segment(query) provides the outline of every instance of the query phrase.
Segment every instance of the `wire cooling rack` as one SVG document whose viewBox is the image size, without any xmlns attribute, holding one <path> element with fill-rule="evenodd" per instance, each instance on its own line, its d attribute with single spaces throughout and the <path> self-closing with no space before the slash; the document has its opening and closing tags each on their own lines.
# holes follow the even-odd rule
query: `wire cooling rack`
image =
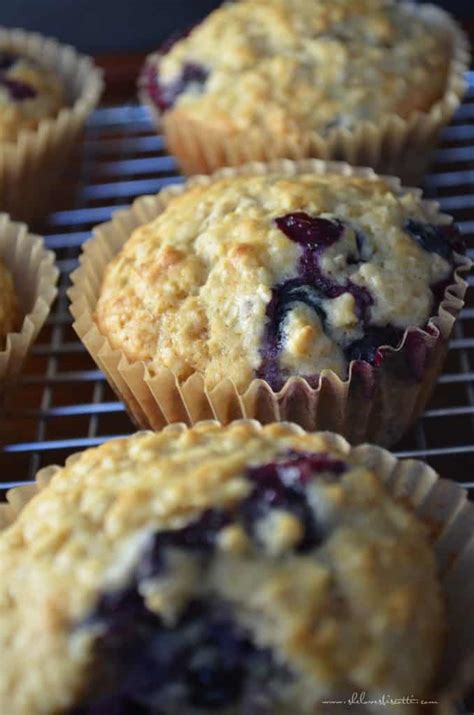
<svg viewBox="0 0 474 715">
<path fill-rule="evenodd" d="M 7 414 L 5 438 L 0 453 L 0 491 L 31 480 L 40 467 L 53 463 L 62 463 L 69 454 L 100 443 L 112 437 L 131 433 L 134 428 L 126 413 L 73 331 L 66 292 L 70 284 L 69 275 L 76 266 L 81 246 L 97 223 L 108 220 L 115 209 L 128 205 L 138 195 L 156 192 L 166 185 L 181 181 L 173 158 L 167 154 L 161 136 L 156 136 L 146 110 L 134 104 L 101 108 L 95 112 L 88 125 L 84 147 L 78 167 L 80 180 L 71 183 L 75 194 L 69 197 L 69 209 L 52 213 L 44 230 L 47 246 L 56 252 L 61 273 L 58 296 L 46 326 L 41 333 Z M 454 332 L 443 374 L 427 409 L 416 425 L 395 448 L 397 455 L 425 459 L 444 476 L 460 481 L 474 493 L 474 303 L 471 286 L 464 310 Z M 440 201 L 443 210 L 452 214 L 467 238 L 470 256 L 474 258 L 474 71 L 468 74 L 470 90 L 452 125 L 444 131 L 442 144 L 436 154 L 425 184 L 427 194 Z"/>
</svg>

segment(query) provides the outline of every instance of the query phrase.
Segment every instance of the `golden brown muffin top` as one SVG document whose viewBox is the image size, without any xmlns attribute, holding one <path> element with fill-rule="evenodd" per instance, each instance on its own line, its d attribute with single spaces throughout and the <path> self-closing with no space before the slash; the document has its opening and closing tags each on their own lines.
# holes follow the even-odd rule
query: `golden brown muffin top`
<svg viewBox="0 0 474 715">
<path fill-rule="evenodd" d="M 328 368 L 345 379 L 351 359 L 373 360 L 373 353 L 380 344 L 398 345 L 407 326 L 423 326 L 436 311 L 435 287 L 452 274 L 452 251 L 442 218 L 415 193 L 397 191 L 384 180 L 331 174 L 286 176 L 277 172 L 265 175 L 229 177 L 189 187 L 169 201 L 164 211 L 152 222 L 137 229 L 106 269 L 95 315 L 100 331 L 133 362 L 143 360 L 151 371 L 166 366 L 182 381 L 195 372 L 203 374 L 211 388 L 228 376 L 243 391 L 257 375 L 274 384 L 293 375 L 311 377 Z"/>
<path fill-rule="evenodd" d="M 408 10 L 406 4 L 384 0 L 243 0 L 222 5 L 161 56 L 157 54 L 154 64 L 158 74 L 153 96 L 162 109 L 174 109 L 190 118 L 203 121 L 207 126 L 231 133 L 258 127 L 273 134 L 287 136 L 302 130 L 314 130 L 324 135 L 335 127 L 352 129 L 362 120 L 380 121 L 384 115 L 395 114 L 406 119 L 417 110 L 427 111 L 444 92 L 451 54 L 449 43 L 440 31 L 428 25 L 420 8 Z"/>
<path fill-rule="evenodd" d="M 379 477 L 351 453 L 347 444 L 324 434 L 307 434 L 297 427 L 279 423 L 263 427 L 247 421 L 224 427 L 205 422 L 189 430 L 174 426 L 160 433 L 141 433 L 126 439 L 115 440 L 70 458 L 64 467 L 42 472 L 49 484 L 28 503 L 12 526 L 1 535 L 0 634 L 3 657 L 0 684 L 0 710 L 17 715 L 61 712 L 79 701 L 101 667 L 95 656 L 96 641 L 110 628 L 110 618 L 121 617 L 121 594 L 138 590 L 148 611 L 159 616 L 168 629 L 178 629 L 189 602 L 223 603 L 260 649 L 269 649 L 291 674 L 280 713 L 309 713 L 318 701 L 359 688 L 371 693 L 423 694 L 433 675 L 442 642 L 443 612 L 434 556 L 422 524 L 387 492 Z M 107 603 L 117 603 L 107 617 Z"/>
</svg>

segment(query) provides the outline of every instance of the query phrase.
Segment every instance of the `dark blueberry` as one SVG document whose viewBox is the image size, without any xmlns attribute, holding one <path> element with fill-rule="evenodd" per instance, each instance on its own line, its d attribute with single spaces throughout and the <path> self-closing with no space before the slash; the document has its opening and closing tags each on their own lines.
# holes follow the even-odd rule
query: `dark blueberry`
<svg viewBox="0 0 474 715">
<path fill-rule="evenodd" d="M 310 287 L 317 290 L 320 294 L 322 298 L 329 299 L 333 299 L 341 296 L 341 295 L 349 290 L 349 286 L 340 284 L 319 272 L 313 271 Z"/>
<path fill-rule="evenodd" d="M 106 697 L 95 702 L 85 705 L 77 707 L 69 711 L 69 715 L 151 715 L 150 709 L 146 706 L 142 706 L 123 695 L 117 695 Z M 160 715 L 159 710 L 154 710 L 153 715 Z"/>
<path fill-rule="evenodd" d="M 254 649 L 250 641 L 246 639 L 230 620 L 223 620 L 209 624 L 195 652 L 191 654 L 188 662 L 186 681 L 189 692 L 189 702 L 199 708 L 214 709 L 221 708 L 234 704 L 239 700 L 241 694 L 246 673 L 246 659 L 253 654 Z"/>
<path fill-rule="evenodd" d="M 380 357 L 379 348 L 383 345 L 389 345 L 395 347 L 399 344 L 404 331 L 392 326 L 386 327 L 371 327 L 367 328 L 364 337 L 351 343 L 345 350 L 345 354 L 348 361 L 357 360 L 362 360 L 372 364 L 378 364 Z"/>
<path fill-rule="evenodd" d="M 261 362 L 257 376 L 267 381 L 274 390 L 281 389 L 288 375 L 283 374 L 279 366 L 279 358 L 282 348 L 282 331 L 286 316 L 296 303 L 303 303 L 312 309 L 319 317 L 323 330 L 326 330 L 326 315 L 321 301 L 335 299 L 348 292 L 354 296 L 357 317 L 363 326 L 370 324 L 370 309 L 373 303 L 372 296 L 366 288 L 358 286 L 348 279 L 343 285 L 323 273 L 319 264 L 319 257 L 322 250 L 336 242 L 343 235 L 344 225 L 340 220 L 330 220 L 318 217 L 312 217 L 303 212 L 296 212 L 275 219 L 276 226 L 290 239 L 301 245 L 302 251 L 298 266 L 298 276 L 274 287 L 272 293 L 272 298 L 267 307 L 266 314 L 267 319 L 261 349 Z M 348 258 L 348 263 L 358 263 L 365 259 L 361 255 L 366 249 L 366 239 L 359 230 L 356 234 L 357 255 Z M 305 377 L 311 383 L 317 384 L 317 374 Z"/>
<path fill-rule="evenodd" d="M 266 343 L 264 342 L 260 350 L 261 362 L 256 374 L 257 378 L 265 381 L 274 391 L 278 391 L 282 389 L 286 381 L 287 377 L 280 368 L 278 356 L 279 356 L 279 349 L 272 343 Z"/>
<path fill-rule="evenodd" d="M 193 84 L 202 87 L 205 83 L 209 74 L 208 70 L 200 65 L 189 62 L 184 65 L 180 75 L 175 81 L 166 83 L 160 81 L 159 75 L 154 67 L 149 66 L 145 71 L 144 78 L 144 82 L 148 92 L 152 100 L 163 113 L 173 107 L 178 97 L 183 93 Z"/>
<path fill-rule="evenodd" d="M 239 516 L 250 535 L 255 539 L 258 521 L 267 516 L 273 508 L 287 511 L 297 517 L 303 526 L 304 534 L 302 542 L 298 546 L 298 552 L 312 548 L 321 542 L 323 535 L 316 522 L 314 514 L 307 500 L 306 487 L 316 474 L 323 472 L 337 476 L 346 471 L 347 465 L 340 460 L 336 460 L 326 454 L 290 452 L 287 459 L 252 468 L 247 472 L 247 476 L 255 485 L 250 494 L 239 506 Z"/>
<path fill-rule="evenodd" d="M 312 282 L 309 284 L 300 279 L 292 279 L 279 286 L 273 287 L 272 298 L 267 307 L 266 314 L 267 318 L 262 346 L 260 351 L 261 361 L 257 376 L 267 381 L 274 390 L 279 390 L 283 386 L 286 376 L 282 374 L 279 365 L 279 356 L 282 350 L 283 324 L 288 313 L 298 303 L 305 304 L 317 314 L 324 330 L 326 325 L 326 315 L 321 302 L 326 299 L 334 299 L 348 292 L 354 296 L 357 317 L 364 326 L 370 322 L 370 308 L 373 302 L 370 292 L 365 288 L 348 281 L 344 286 L 321 274 L 316 264 L 312 273 Z"/>
<path fill-rule="evenodd" d="M 376 365 L 380 364 L 383 356 L 379 348 L 384 345 L 396 347 L 400 342 L 404 332 L 392 326 L 380 327 L 371 326 L 371 308 L 374 299 L 368 289 L 357 285 L 349 279 L 342 285 L 323 273 L 319 264 L 319 257 L 322 250 L 336 242 L 342 235 L 345 227 L 341 221 L 313 217 L 303 212 L 296 212 L 275 219 L 276 226 L 291 240 L 301 245 L 302 251 L 298 266 L 299 276 L 273 288 L 272 298 L 267 307 L 267 319 L 261 351 L 261 365 L 257 374 L 268 382 L 275 391 L 281 389 L 288 375 L 283 374 L 279 365 L 279 357 L 282 350 L 282 329 L 286 316 L 296 303 L 304 303 L 318 315 L 324 331 L 326 327 L 326 316 L 322 301 L 334 299 L 347 292 L 354 297 L 357 319 L 366 333 L 344 349 L 348 361 L 363 361 Z M 409 219 L 404 228 L 416 242 L 425 250 L 436 253 L 448 260 L 452 259 L 453 250 L 463 254 L 465 247 L 456 226 L 437 226 Z M 368 246 L 363 232 L 356 230 L 357 254 L 348 256 L 348 264 L 358 263 L 367 259 Z M 439 303 L 447 286 L 452 281 L 451 277 L 446 281 L 432 287 L 435 301 Z M 305 378 L 317 384 L 317 374 Z"/>
<path fill-rule="evenodd" d="M 464 253 L 465 249 L 464 243 L 456 226 L 452 225 L 447 226 L 433 225 L 410 219 L 404 225 L 404 230 L 425 250 L 432 253 L 436 253 L 446 260 L 451 260 L 453 251 Z"/>
<path fill-rule="evenodd" d="M 275 219 L 275 222 L 278 227 L 289 239 L 302 245 L 310 245 L 316 248 L 327 247 L 333 244 L 341 237 L 344 230 L 343 224 L 336 220 L 330 220 L 319 217 L 313 217 L 304 212 L 295 212 Z"/>
<path fill-rule="evenodd" d="M 305 282 L 315 286 L 328 298 L 336 297 L 342 293 L 341 286 L 328 277 L 322 274 L 319 264 L 319 255 L 323 249 L 333 245 L 342 235 L 344 231 L 344 224 L 337 219 L 331 220 L 318 217 L 312 217 L 303 212 L 297 212 L 275 219 L 275 223 L 288 238 L 302 245 L 302 254 L 298 265 L 298 269 L 301 279 Z M 365 259 L 361 256 L 365 246 L 365 240 L 363 235 L 360 231 L 356 231 L 357 255 L 348 255 L 347 264 L 359 263 Z"/>
<path fill-rule="evenodd" d="M 137 714 L 158 715 L 163 712 L 188 712 L 190 706 L 210 710 L 238 705 L 248 684 L 255 684 L 260 677 L 263 685 L 270 674 L 276 674 L 285 672 L 275 664 L 270 651 L 257 649 L 244 631 L 232 619 L 224 603 L 192 601 L 174 627 L 168 627 L 155 615 L 148 612 L 143 602 L 140 611 L 130 615 L 127 628 L 123 628 L 122 635 L 119 639 L 112 615 L 106 623 L 106 631 L 98 638 L 95 655 L 96 666 L 90 677 L 90 698 L 85 697 L 83 704 L 69 715 L 120 715 Z"/>
<path fill-rule="evenodd" d="M 35 89 L 26 83 L 18 80 L 15 80 L 0 76 L 0 84 L 7 88 L 12 99 L 16 101 L 22 101 L 34 98 L 37 93 Z"/>
<path fill-rule="evenodd" d="M 231 515 L 221 510 L 208 509 L 204 512 L 199 519 L 180 529 L 161 531 L 154 535 L 147 546 L 135 572 L 135 579 L 139 581 L 160 575 L 166 567 L 166 560 L 165 549 L 172 547 L 189 551 L 199 551 L 205 554 L 211 551 L 215 544 L 218 532 L 231 521 Z M 100 599 L 93 617 L 95 621 L 102 621 L 113 618 L 120 629 L 122 621 L 127 619 L 142 608 L 142 599 L 134 587 L 127 590 L 109 592 Z"/>
<path fill-rule="evenodd" d="M 210 509 L 204 512 L 201 517 L 194 522 L 180 529 L 174 529 L 161 531 L 155 535 L 144 554 L 139 566 L 137 574 L 139 578 L 149 578 L 157 575 L 162 572 L 165 565 L 165 557 L 162 551 L 167 547 L 172 547 L 190 551 L 210 552 L 215 545 L 218 532 L 230 522 L 230 515 L 222 510 Z"/>
<path fill-rule="evenodd" d="M 298 279 L 288 281 L 276 289 L 273 298 L 273 305 L 269 307 L 268 315 L 273 318 L 274 323 L 281 328 L 287 313 L 297 303 L 301 303 L 311 308 L 318 316 L 323 323 L 325 319 L 325 314 L 321 307 L 322 300 L 326 297 L 322 290 L 320 285 L 315 286 L 301 283 Z M 345 291 L 341 286 L 332 285 L 327 288 L 340 295 Z"/>
<path fill-rule="evenodd" d="M 370 257 L 370 247 L 365 236 L 363 232 L 359 230 L 356 230 L 355 233 L 357 250 L 354 254 L 350 254 L 347 259 L 347 264 L 350 265 L 361 264 L 359 263 L 366 262 Z"/>
<path fill-rule="evenodd" d="M 364 234 L 359 230 L 357 230 L 356 233 L 356 243 L 358 252 L 360 256 L 362 256 L 367 242 Z"/>
<path fill-rule="evenodd" d="M 336 220 L 330 220 L 318 217 L 313 217 L 303 212 L 295 212 L 275 219 L 276 225 L 289 239 L 299 244 L 302 250 L 298 266 L 299 277 L 303 283 L 317 286 L 326 296 L 332 288 L 334 282 L 323 276 L 319 266 L 319 255 L 323 249 L 332 245 L 342 236 L 344 229 L 343 224 Z"/>
<path fill-rule="evenodd" d="M 159 108 L 161 109 L 161 97 L 157 71 L 155 67 L 150 64 L 145 66 L 141 76 L 142 85 L 145 89 L 153 103 Z"/>
<path fill-rule="evenodd" d="M 324 327 L 326 316 L 321 304 L 326 297 L 335 298 L 344 293 L 347 289 L 320 274 L 315 272 L 313 284 L 309 284 L 298 278 L 289 280 L 282 284 L 273 288 L 272 298 L 267 306 L 266 314 L 267 320 L 261 350 L 261 364 L 257 374 L 260 378 L 265 379 L 276 391 L 282 387 L 284 379 L 279 367 L 279 356 L 282 348 L 283 326 L 288 313 L 297 303 L 301 303 L 311 308 L 318 316 Z"/>
<path fill-rule="evenodd" d="M 299 262 L 298 269 L 300 276 L 300 281 L 318 289 L 325 298 L 336 298 L 348 290 L 353 293 L 350 282 L 344 286 L 340 285 L 329 277 L 322 274 L 319 264 L 319 254 L 321 250 L 330 246 L 340 239 L 344 231 L 344 224 L 338 220 L 331 220 L 318 217 L 312 217 L 303 212 L 297 212 L 275 219 L 276 225 L 289 239 L 296 242 L 302 246 L 302 255 Z M 356 233 L 356 239 L 358 254 L 363 251 L 365 239 L 363 235 L 360 231 Z M 363 259 L 358 255 L 351 258 L 358 262 Z"/>
<path fill-rule="evenodd" d="M 359 320 L 364 326 L 367 325 L 370 319 L 370 308 L 373 303 L 373 299 L 368 289 L 362 286 L 359 286 L 350 281 L 349 281 L 346 287 L 347 291 L 351 293 L 355 302 L 355 311 Z"/>
<path fill-rule="evenodd" d="M 323 323 L 325 319 L 325 314 L 321 306 L 321 301 L 324 297 L 316 287 L 304 283 L 299 279 L 293 279 L 273 288 L 272 297 L 266 309 L 266 322 L 264 336 L 261 349 L 261 364 L 257 374 L 261 378 L 266 380 L 275 390 L 280 389 L 284 381 L 279 369 L 279 355 L 281 351 L 282 334 L 284 322 L 288 313 L 296 303 L 303 303 L 315 311 Z"/>
<path fill-rule="evenodd" d="M 208 709 L 219 709 L 235 703 L 239 698 L 242 687 L 243 671 L 242 667 L 227 668 L 222 664 L 219 653 L 214 653 L 205 666 L 194 669 L 189 668 L 186 681 L 190 691 L 189 702 L 196 707 Z"/>
<path fill-rule="evenodd" d="M 135 589 L 131 589 L 112 591 L 103 595 L 100 599 L 93 616 L 94 621 L 101 621 L 118 616 L 122 619 L 127 619 L 135 612 L 141 609 L 142 605 L 142 600 Z"/>
<path fill-rule="evenodd" d="M 255 489 L 248 498 L 244 500 L 239 511 L 239 516 L 248 534 L 258 543 L 258 523 L 267 517 L 272 510 L 277 509 L 288 512 L 297 518 L 303 527 L 304 535 L 301 543 L 297 545 L 297 551 L 304 551 L 317 545 L 322 541 L 322 535 L 317 528 L 314 517 L 304 494 L 296 488 L 287 488 L 284 491 L 262 486 Z"/>
<path fill-rule="evenodd" d="M 335 458 L 325 453 L 309 452 L 298 452 L 291 450 L 288 455 L 290 459 L 278 465 L 281 476 L 284 483 L 292 483 L 296 481 L 304 486 L 309 483 L 315 474 L 328 473 L 338 477 L 347 471 L 347 464 L 343 461 Z"/>
<path fill-rule="evenodd" d="M 281 461 L 273 462 L 248 469 L 247 477 L 258 485 L 271 488 L 277 491 L 281 490 L 282 495 L 287 487 L 303 489 L 308 485 L 315 475 L 324 472 L 329 472 L 336 476 L 343 474 L 347 469 L 346 463 L 341 460 L 336 459 L 325 453 L 298 452 L 291 449 Z"/>
<path fill-rule="evenodd" d="M 18 58 L 14 55 L 8 52 L 4 51 L 0 51 L 0 71 L 6 71 L 12 67 L 16 62 Z"/>
<path fill-rule="evenodd" d="M 166 558 L 163 552 L 163 544 L 160 538 L 160 534 L 156 534 L 152 538 L 145 549 L 136 571 L 136 576 L 139 580 L 142 579 L 152 578 L 163 574 L 166 569 Z"/>
</svg>

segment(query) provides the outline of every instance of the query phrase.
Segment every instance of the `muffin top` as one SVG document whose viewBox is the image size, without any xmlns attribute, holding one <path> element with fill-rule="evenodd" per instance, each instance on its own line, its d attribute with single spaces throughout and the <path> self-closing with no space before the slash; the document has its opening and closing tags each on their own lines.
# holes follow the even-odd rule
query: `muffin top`
<svg viewBox="0 0 474 715">
<path fill-rule="evenodd" d="M 18 327 L 19 319 L 19 311 L 16 294 L 12 277 L 10 272 L 0 257 L 0 351 L 5 349 L 5 340 L 8 333 L 12 332 Z"/>
<path fill-rule="evenodd" d="M 434 556 L 423 526 L 412 513 L 390 496 L 382 482 L 341 439 L 325 434 L 308 434 L 286 423 L 259 427 L 256 423 L 238 422 L 226 428 L 204 422 L 190 430 L 175 426 L 160 433 L 140 433 L 73 456 L 64 468 L 51 468 L 41 474 L 50 483 L 26 505 L 14 524 L 0 535 L 0 617 L 3 659 L 0 698 L 1 711 L 22 714 L 59 712 L 79 704 L 76 713 L 133 711 L 110 706 L 141 704 L 140 713 L 155 712 L 150 704 L 158 702 L 162 713 L 222 712 L 228 715 L 256 711 L 254 699 L 263 697 L 262 713 L 311 713 L 320 700 L 362 689 L 368 693 L 423 694 L 431 682 L 443 638 L 443 611 Z"/>
<path fill-rule="evenodd" d="M 323 135 L 336 127 L 352 128 L 362 120 L 380 121 L 383 115 L 394 113 L 405 119 L 417 110 L 426 111 L 444 94 L 451 49 L 443 34 L 427 25 L 419 11 L 409 10 L 402 4 L 385 0 L 243 0 L 223 5 L 163 53 L 155 55 L 148 66 L 144 81 L 152 98 L 162 111 L 173 109 L 224 132 L 245 131 L 255 127 L 288 137 L 294 132 L 314 130 Z"/>
<path fill-rule="evenodd" d="M 245 389 L 255 377 L 264 378 L 277 390 L 289 376 L 299 375 L 311 380 L 327 368 L 346 379 L 351 360 L 364 360 L 375 365 L 381 358 L 380 345 L 398 346 L 407 326 L 423 326 L 435 312 L 447 281 L 452 277 L 456 231 L 415 193 L 399 191 L 382 179 L 310 174 L 291 175 L 275 174 L 226 177 L 210 183 L 194 183 L 168 202 L 165 210 L 150 223 L 137 229 L 107 268 L 96 309 L 96 318 L 100 331 L 133 362 L 143 359 L 151 371 L 165 365 L 182 381 L 195 372 L 203 374 L 211 388 L 228 376 L 239 389 Z"/>
<path fill-rule="evenodd" d="M 65 103 L 64 91 L 61 82 L 55 74 L 41 65 L 33 59 L 20 54 L 16 51 L 9 48 L 0 49 L 0 142 L 14 142 L 23 129 L 35 129 L 42 119 L 54 117 Z"/>
</svg>

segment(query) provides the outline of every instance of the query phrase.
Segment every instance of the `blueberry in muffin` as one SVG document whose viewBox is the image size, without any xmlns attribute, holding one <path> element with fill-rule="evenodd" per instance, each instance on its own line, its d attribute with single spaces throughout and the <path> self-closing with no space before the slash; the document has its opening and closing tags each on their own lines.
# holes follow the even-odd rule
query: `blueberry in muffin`
<svg viewBox="0 0 474 715">
<path fill-rule="evenodd" d="M 100 713 L 175 715 L 207 713 L 313 713 L 322 700 L 337 699 L 363 689 L 372 698 L 381 693 L 424 695 L 430 688 L 444 638 L 444 611 L 433 552 L 423 524 L 388 493 L 378 474 L 325 434 L 309 434 L 288 425 L 258 426 L 247 421 L 225 428 L 205 422 L 191 430 L 173 429 L 114 441 L 76 456 L 65 465 L 42 476 L 51 480 L 0 537 L 3 576 L 0 586 L 0 616 L 3 659 L 0 698 L 1 710 L 18 715 L 57 712 L 81 715 Z"/>
<path fill-rule="evenodd" d="M 59 111 L 66 103 L 65 93 L 60 79 L 51 71 L 32 58 L 20 53 L 13 49 L 0 49 L 0 142 L 14 142 L 23 129 L 36 129 L 42 119 L 55 117 Z"/>
<path fill-rule="evenodd" d="M 210 390 L 227 377 L 243 392 L 255 377 L 263 378 L 276 391 L 291 377 L 299 375 L 315 386 L 322 372 L 329 369 L 343 381 L 348 377 L 350 364 L 355 360 L 376 367 L 382 364 L 387 347 L 398 348 L 408 327 L 426 327 L 431 316 L 436 315 L 443 292 L 438 289 L 452 281 L 458 255 L 463 249 L 457 230 L 420 200 L 419 194 L 396 189 L 383 179 L 327 174 L 286 175 L 270 172 L 264 175 L 240 175 L 192 185 L 170 200 L 153 222 L 137 228 L 106 269 L 94 317 L 102 334 L 132 362 L 143 361 L 151 373 L 165 366 L 182 382 L 195 373 L 203 375 Z M 422 378 L 408 360 L 412 379 Z"/>
<path fill-rule="evenodd" d="M 18 328 L 19 324 L 19 309 L 17 295 L 14 287 L 13 278 L 10 272 L 0 257 L 0 351 L 5 348 L 6 336 Z"/>
</svg>

